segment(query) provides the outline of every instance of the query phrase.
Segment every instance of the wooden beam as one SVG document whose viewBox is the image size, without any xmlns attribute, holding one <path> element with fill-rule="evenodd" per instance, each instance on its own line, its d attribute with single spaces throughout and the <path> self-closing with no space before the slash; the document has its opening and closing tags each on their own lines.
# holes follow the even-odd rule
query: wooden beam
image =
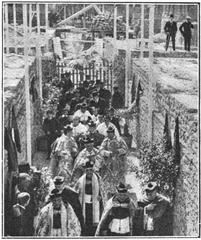
<svg viewBox="0 0 201 240">
<path fill-rule="evenodd" d="M 114 40 L 116 43 L 117 37 L 117 6 L 115 3 L 114 8 L 114 34 L 113 32 L 114 36 Z"/>
<path fill-rule="evenodd" d="M 66 10 L 66 5 L 64 5 L 64 19 L 68 18 L 67 17 Z"/>
<path fill-rule="evenodd" d="M 8 4 L 4 4 L 4 8 L 5 20 L 5 24 L 6 28 L 5 31 L 6 33 L 5 35 L 6 39 L 5 37 L 4 41 L 6 49 L 6 54 L 9 54 L 8 41 L 9 43 L 9 31 L 8 16 Z"/>
<path fill-rule="evenodd" d="M 40 6 L 37 2 L 36 6 L 37 12 L 37 30 L 38 38 L 36 48 L 36 55 L 38 64 L 37 65 L 37 69 L 39 81 L 39 94 L 41 102 L 42 104 L 42 69 L 41 52 L 41 47 L 40 42 L 41 44 L 40 33 Z"/>
<path fill-rule="evenodd" d="M 92 8 L 94 8 L 98 14 L 101 14 L 101 11 L 100 10 L 96 5 L 92 4 L 88 6 L 73 14 L 69 17 L 65 19 L 56 25 L 58 26 L 68 23 L 68 22 L 82 14 L 84 14 L 84 13 Z"/>
<path fill-rule="evenodd" d="M 27 137 L 26 138 L 27 156 L 27 160 L 30 165 L 32 165 L 31 150 L 31 110 L 30 101 L 30 97 L 29 88 L 30 90 L 29 83 L 29 70 L 28 51 L 28 40 L 27 21 L 27 4 L 23 4 L 23 20 L 24 38 L 24 51 L 25 69 L 25 86 L 26 104 L 26 133 Z"/>
<path fill-rule="evenodd" d="M 143 55 L 144 45 L 144 3 L 142 3 L 141 6 L 141 38 L 140 53 L 140 58 L 143 58 L 144 53 Z"/>
<path fill-rule="evenodd" d="M 14 31 L 14 38 L 15 52 L 17 55 L 17 39 L 16 24 L 16 4 L 13 4 L 13 17 Z"/>
<path fill-rule="evenodd" d="M 130 57 L 131 53 L 129 43 L 129 5 L 127 2 L 126 7 L 126 42 L 127 46 L 126 51 L 126 63 L 125 70 L 126 68 L 125 73 L 125 107 L 128 107 L 128 86 L 130 71 L 130 67 L 131 55 Z"/>
<path fill-rule="evenodd" d="M 46 31 L 45 29 L 46 33 L 46 50 L 48 53 L 49 49 L 49 45 L 48 34 L 47 36 L 48 32 L 49 25 L 48 22 L 48 5 L 46 2 L 45 7 L 45 27 Z"/>
<path fill-rule="evenodd" d="M 148 107 L 149 111 L 149 115 L 148 132 L 148 139 L 152 144 L 153 138 L 153 111 L 154 107 L 153 94 L 155 87 L 155 81 L 153 77 L 153 51 L 154 43 L 153 45 L 154 31 L 154 10 L 155 6 L 152 4 L 150 5 L 149 14 L 149 98 L 148 96 L 149 102 Z"/>
</svg>

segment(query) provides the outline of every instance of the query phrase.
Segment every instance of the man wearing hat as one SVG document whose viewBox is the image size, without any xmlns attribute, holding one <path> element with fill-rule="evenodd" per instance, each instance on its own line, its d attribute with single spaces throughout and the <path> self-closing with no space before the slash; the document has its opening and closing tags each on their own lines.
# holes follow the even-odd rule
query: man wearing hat
<svg viewBox="0 0 201 240">
<path fill-rule="evenodd" d="M 100 149 L 101 153 L 103 150 L 104 156 L 105 156 L 109 157 L 111 161 L 111 165 L 110 167 L 112 171 L 116 171 L 117 174 L 118 172 L 120 177 L 125 177 L 123 176 L 124 172 L 124 167 L 126 154 L 128 150 L 127 144 L 126 143 L 121 137 L 117 138 L 115 135 L 115 129 L 111 126 L 109 126 L 107 130 L 107 132 L 108 136 L 104 139 L 101 145 Z"/>
<path fill-rule="evenodd" d="M 115 117 L 114 113 L 115 111 L 113 107 L 111 107 L 108 111 L 108 112 L 110 119 L 111 123 L 113 123 L 116 127 L 119 132 L 120 134 L 121 132 L 119 121 L 119 118 L 117 117 Z"/>
<path fill-rule="evenodd" d="M 88 124 L 88 130 L 86 134 L 87 135 L 92 139 L 94 140 L 94 146 L 95 148 L 99 147 L 104 139 L 104 135 L 100 134 L 96 129 L 96 124 L 92 121 L 91 120 Z M 85 148 L 84 147 L 84 143 L 82 141 L 81 145 L 81 149 Z"/>
<path fill-rule="evenodd" d="M 79 199 L 82 207 L 83 217 L 84 215 L 85 231 L 85 235 L 88 236 L 94 236 L 95 234 L 96 228 L 100 220 L 103 209 L 103 205 L 101 191 L 100 181 L 100 177 L 95 173 L 93 171 L 94 162 L 90 161 L 85 164 L 84 169 L 85 167 L 85 173 L 80 177 L 75 185 L 75 188 L 79 195 Z"/>
<path fill-rule="evenodd" d="M 98 225 L 95 236 L 132 236 L 133 234 L 133 218 L 136 207 L 133 200 L 129 197 L 128 189 L 127 188 L 124 184 L 120 182 L 116 189 L 118 189 L 116 193 L 113 197 L 108 200 L 105 206 L 104 212 Z"/>
<path fill-rule="evenodd" d="M 68 112 L 69 114 L 70 107 L 67 103 L 65 107 L 63 110 L 63 114 L 58 118 L 60 123 L 62 127 L 64 127 L 69 124 L 70 124 L 70 118 Z"/>
<path fill-rule="evenodd" d="M 145 190 L 146 196 L 141 200 L 138 201 L 138 213 L 139 217 L 134 225 L 136 225 L 136 229 L 138 229 L 138 234 L 136 235 L 151 236 L 167 236 L 172 235 L 172 222 L 171 215 L 172 211 L 170 205 L 170 201 L 165 197 L 158 193 L 158 187 L 156 182 L 150 182 L 146 185 Z M 139 228 L 139 224 L 140 220 L 141 219 L 142 219 L 141 225 Z M 140 214 L 143 217 L 141 218 L 140 218 Z"/>
<path fill-rule="evenodd" d="M 76 142 L 72 135 L 73 135 L 72 128 L 70 125 L 67 125 L 64 129 L 62 136 L 57 139 L 52 147 L 52 151 L 53 155 L 51 159 L 50 168 L 52 171 L 53 176 L 55 176 L 58 169 L 59 172 L 63 172 L 63 170 L 67 171 L 68 176 L 69 174 L 69 170 L 71 173 L 73 166 L 73 161 L 76 156 L 78 152 L 78 147 Z"/>
<path fill-rule="evenodd" d="M 186 21 L 182 23 L 179 29 L 184 38 L 184 48 L 186 51 L 190 51 L 191 40 L 192 36 L 192 30 L 190 30 L 194 28 L 194 27 L 192 23 L 191 22 L 191 18 L 192 17 L 188 16 L 186 17 Z"/>
<path fill-rule="evenodd" d="M 82 175 L 83 170 L 82 170 L 86 163 L 87 162 L 91 161 L 94 163 L 94 167 L 93 167 L 95 171 L 99 171 L 100 167 L 102 166 L 103 158 L 100 153 L 94 146 L 94 139 L 90 138 L 89 135 L 85 135 L 83 138 L 83 142 L 85 147 L 78 155 L 75 161 L 73 172 L 74 175 L 76 170 L 77 172 L 79 169 L 79 178 L 81 173 Z"/>
<path fill-rule="evenodd" d="M 120 92 L 119 93 L 119 89 L 117 85 L 115 85 L 113 89 L 114 91 L 113 96 L 112 94 L 111 106 L 115 109 L 119 109 L 123 107 L 124 105 L 124 101 L 122 96 Z"/>
<path fill-rule="evenodd" d="M 74 117 L 77 116 L 79 117 L 81 122 L 86 123 L 89 119 L 89 118 L 91 119 L 92 117 L 90 113 L 87 109 L 87 105 L 86 103 L 82 103 L 81 107 L 82 108 L 78 110 L 74 113 Z"/>
<path fill-rule="evenodd" d="M 116 137 L 119 138 L 120 136 L 120 135 L 116 127 L 112 122 L 111 124 L 110 117 L 109 115 L 105 115 L 104 118 L 104 122 L 102 123 L 97 126 L 97 130 L 98 132 L 106 137 L 107 137 L 107 133 L 108 127 L 113 127 L 115 132 Z"/>
<path fill-rule="evenodd" d="M 53 189 L 50 194 L 50 201 L 47 205 L 42 208 L 39 214 L 37 221 L 36 220 L 35 235 L 37 236 L 44 237 L 42 236 L 61 237 L 65 237 L 69 236 L 71 237 L 76 236 L 80 236 L 81 232 L 81 229 L 80 224 L 76 215 L 72 207 L 69 203 L 65 204 L 62 200 L 61 194 L 59 190 L 57 189 Z"/>
<path fill-rule="evenodd" d="M 29 205 L 30 197 L 29 193 L 25 192 L 22 192 L 18 194 L 17 199 L 17 204 L 14 205 L 12 209 L 13 213 L 12 216 L 11 235 L 14 236 L 29 236 L 29 232 L 27 232 L 27 226 L 28 228 L 27 221 L 28 220 L 25 214 L 26 207 Z"/>
<path fill-rule="evenodd" d="M 177 23 L 172 19 L 174 19 L 174 15 L 172 14 L 170 14 L 170 21 L 166 22 L 164 29 L 165 32 L 167 36 L 166 39 L 166 48 L 165 46 L 166 51 L 167 51 L 169 44 L 170 38 L 172 38 L 172 47 L 174 52 L 175 50 L 175 40 L 177 29 Z"/>
<path fill-rule="evenodd" d="M 70 106 L 70 110 L 69 114 L 73 115 L 74 111 L 75 113 L 75 108 L 77 104 L 81 103 L 80 94 L 78 89 L 77 88 L 74 92 L 74 98 L 72 98 Z"/>
<path fill-rule="evenodd" d="M 47 118 L 44 119 L 43 125 L 43 129 L 45 133 L 47 139 L 47 143 L 48 153 L 47 159 L 50 159 L 51 149 L 51 145 L 56 139 L 60 134 L 61 125 L 57 119 L 53 117 L 53 112 L 50 110 L 48 110 L 47 113 Z"/>
<path fill-rule="evenodd" d="M 65 205 L 69 203 L 72 207 L 80 223 L 80 224 L 82 231 L 81 236 L 85 235 L 84 232 L 85 231 L 83 214 L 82 213 L 82 209 L 81 205 L 79 201 L 79 197 L 77 192 L 72 188 L 71 187 L 64 184 L 64 177 L 60 176 L 56 176 L 53 181 L 53 182 L 50 186 L 50 193 L 54 188 L 56 189 L 61 193 L 62 199 Z M 49 195 L 45 203 L 49 203 L 50 202 Z"/>
</svg>

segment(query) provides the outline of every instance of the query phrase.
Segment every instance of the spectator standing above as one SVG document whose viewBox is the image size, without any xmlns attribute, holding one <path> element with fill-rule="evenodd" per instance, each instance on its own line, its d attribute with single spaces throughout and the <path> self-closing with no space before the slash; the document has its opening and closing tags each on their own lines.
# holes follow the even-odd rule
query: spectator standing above
<svg viewBox="0 0 201 240">
<path fill-rule="evenodd" d="M 175 50 L 175 40 L 177 29 L 177 24 L 174 20 L 174 15 L 172 14 L 170 14 L 170 21 L 166 22 L 164 29 L 165 32 L 167 36 L 166 39 L 166 46 L 165 48 L 167 52 L 167 50 L 169 45 L 170 37 L 172 40 L 172 47 L 174 52 Z"/>
<path fill-rule="evenodd" d="M 58 120 L 57 122 L 57 119 L 53 117 L 53 112 L 50 110 L 48 110 L 47 113 L 47 118 L 44 119 L 43 125 L 43 129 L 45 133 L 47 140 L 48 154 L 47 159 L 50 159 L 51 149 L 51 145 L 56 139 L 60 134 L 61 125 L 60 124 Z"/>
<path fill-rule="evenodd" d="M 192 30 L 190 30 L 194 28 L 194 27 L 192 23 L 191 22 L 191 18 L 192 17 L 188 16 L 186 17 L 186 21 L 182 23 L 182 24 L 179 29 L 184 38 L 184 48 L 186 51 L 190 51 L 191 40 L 192 36 Z"/>
<path fill-rule="evenodd" d="M 90 102 L 90 107 L 94 107 L 99 110 L 103 112 L 105 112 L 106 106 L 105 100 L 99 96 L 99 92 L 95 91 L 92 93 L 92 97 L 93 97 Z"/>
<path fill-rule="evenodd" d="M 114 86 L 114 92 L 112 96 L 111 105 L 114 109 L 118 109 L 123 107 L 124 105 L 123 97 L 122 96 L 118 89 L 118 86 Z"/>
</svg>

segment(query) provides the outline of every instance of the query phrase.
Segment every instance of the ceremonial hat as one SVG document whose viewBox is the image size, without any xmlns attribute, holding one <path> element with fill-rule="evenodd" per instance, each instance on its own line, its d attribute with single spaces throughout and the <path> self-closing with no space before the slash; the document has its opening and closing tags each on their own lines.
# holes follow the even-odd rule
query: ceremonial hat
<svg viewBox="0 0 201 240">
<path fill-rule="evenodd" d="M 19 173 L 28 173 L 30 170 L 30 164 L 26 162 L 23 162 L 19 163 L 18 167 Z"/>
<path fill-rule="evenodd" d="M 17 196 L 17 202 L 20 204 L 24 205 L 30 198 L 30 194 L 26 192 L 20 192 Z"/>
<path fill-rule="evenodd" d="M 145 191 L 150 192 L 156 189 L 157 187 L 157 183 L 155 182 L 150 182 L 146 185 L 145 190 Z"/>
<path fill-rule="evenodd" d="M 115 129 L 111 126 L 109 126 L 107 130 L 107 133 L 114 133 L 115 131 Z"/>
<path fill-rule="evenodd" d="M 81 106 L 81 108 L 86 108 L 87 106 L 87 104 L 86 103 L 82 103 Z"/>
<path fill-rule="evenodd" d="M 94 139 L 89 137 L 88 135 L 85 135 L 82 140 L 84 140 L 82 141 L 86 144 L 89 143 L 93 143 L 94 141 Z"/>
<path fill-rule="evenodd" d="M 116 188 L 119 193 L 125 193 L 129 190 L 128 189 L 121 181 L 118 186 Z"/>
<path fill-rule="evenodd" d="M 88 124 L 89 127 L 96 127 L 96 124 L 92 121 L 91 120 Z"/>
<path fill-rule="evenodd" d="M 191 19 L 191 17 L 190 16 L 186 16 L 186 19 Z"/>
<path fill-rule="evenodd" d="M 60 185 L 64 183 L 64 177 L 60 176 L 56 176 L 53 181 L 54 181 L 55 186 L 56 185 Z"/>
<path fill-rule="evenodd" d="M 64 127 L 64 133 L 67 133 L 73 130 L 73 128 L 69 125 L 68 125 Z"/>
<path fill-rule="evenodd" d="M 94 162 L 90 161 L 86 162 L 86 163 L 84 167 L 85 169 L 89 169 L 93 168 L 94 164 Z"/>
<path fill-rule="evenodd" d="M 108 109 L 108 112 L 114 112 L 114 108 L 112 107 Z"/>
<path fill-rule="evenodd" d="M 50 199 L 53 199 L 57 197 L 61 197 L 61 194 L 59 190 L 57 189 L 53 189 L 50 194 L 49 197 L 50 195 Z"/>
</svg>

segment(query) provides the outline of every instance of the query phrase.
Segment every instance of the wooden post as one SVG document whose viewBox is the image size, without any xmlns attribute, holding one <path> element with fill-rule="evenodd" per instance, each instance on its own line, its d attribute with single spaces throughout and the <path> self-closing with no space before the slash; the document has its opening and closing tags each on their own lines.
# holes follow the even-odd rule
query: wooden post
<svg viewBox="0 0 201 240">
<path fill-rule="evenodd" d="M 28 40 L 27 21 L 27 4 L 23 4 L 23 19 L 24 37 L 24 51 L 25 69 L 25 86 L 26 104 L 26 133 L 27 137 L 26 141 L 27 147 L 27 160 L 30 165 L 32 164 L 31 153 L 31 108 L 30 104 L 29 81 L 29 70 L 28 51 Z"/>
<path fill-rule="evenodd" d="M 37 16 L 37 32 L 38 36 L 36 48 L 36 52 L 37 62 L 38 62 L 37 67 L 39 83 L 39 94 L 41 102 L 42 104 L 42 69 L 41 52 L 41 46 L 40 29 L 40 6 L 37 2 L 36 6 Z"/>
<path fill-rule="evenodd" d="M 126 46 L 127 44 L 126 51 L 126 58 L 125 75 L 125 107 L 128 107 L 128 87 L 130 67 L 130 61 L 131 57 L 130 56 L 131 52 L 130 54 L 129 38 L 129 5 L 127 2 L 126 7 Z"/>
<path fill-rule="evenodd" d="M 114 40 L 116 43 L 117 37 L 117 6 L 115 3 L 114 8 L 114 33 L 113 31 L 114 36 Z"/>
<path fill-rule="evenodd" d="M 29 32 L 31 35 L 32 29 L 32 5 L 30 2 L 29 7 Z"/>
<path fill-rule="evenodd" d="M 48 39 L 48 26 L 49 28 L 48 23 L 48 4 L 45 4 L 45 20 L 46 34 L 46 52 L 48 52 L 49 48 L 48 42 L 49 44 Z"/>
<path fill-rule="evenodd" d="M 145 57 L 143 56 L 144 44 L 144 5 L 142 2 L 141 7 L 141 38 L 140 53 L 140 58 L 141 58 Z"/>
<path fill-rule="evenodd" d="M 154 28 L 154 5 L 152 4 L 150 5 L 149 14 L 149 98 L 149 102 L 148 106 L 149 112 L 148 135 L 148 139 L 152 144 L 153 136 L 153 111 L 154 107 L 153 94 L 155 90 L 155 82 L 153 76 L 153 50 L 154 44 L 153 46 Z"/>
<path fill-rule="evenodd" d="M 5 4 L 4 7 L 5 18 L 6 32 L 5 44 L 6 50 L 6 54 L 9 54 L 9 34 L 8 19 L 8 4 Z"/>
<path fill-rule="evenodd" d="M 66 5 L 64 5 L 64 18 L 65 20 L 67 16 L 66 15 Z"/>
<path fill-rule="evenodd" d="M 13 4 L 13 16 L 14 30 L 14 38 L 15 52 L 17 55 L 17 36 L 16 21 L 16 4 Z"/>
</svg>

